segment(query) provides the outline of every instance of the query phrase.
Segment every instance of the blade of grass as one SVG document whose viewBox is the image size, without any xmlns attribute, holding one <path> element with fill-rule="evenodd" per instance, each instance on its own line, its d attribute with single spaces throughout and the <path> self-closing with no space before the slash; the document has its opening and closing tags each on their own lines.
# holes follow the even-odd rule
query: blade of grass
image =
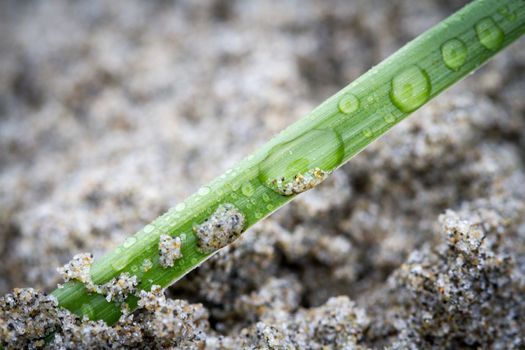
<svg viewBox="0 0 525 350">
<path fill-rule="evenodd" d="M 214 254 L 202 252 L 198 247 L 199 242 L 193 227 L 209 218 L 221 204 L 230 203 L 244 216 L 244 231 L 293 198 L 295 194 L 315 186 L 330 172 L 336 169 L 410 114 L 451 85 L 478 68 L 490 58 L 525 33 L 525 0 L 479 0 L 473 2 L 421 35 L 327 100 L 308 115 L 286 129 L 258 150 L 221 176 L 126 240 L 116 249 L 93 263 L 90 276 L 95 284 L 103 284 L 125 272 L 138 276 L 140 290 L 149 290 L 152 285 L 169 286 Z M 118 303 L 108 302 L 102 295 L 88 292 L 81 282 L 68 282 L 62 287 L 52 292 L 62 306 L 79 315 L 85 315 L 92 319 L 101 319 L 111 324 L 122 315 Z M 182 244 L 182 258 L 176 261 L 173 267 L 166 268 L 160 265 L 158 251 L 159 237 L 164 234 L 180 237 Z M 132 310 L 137 307 L 137 298 L 130 295 L 126 301 Z M 142 268 L 145 260 L 153 262 L 149 270 Z"/>
</svg>

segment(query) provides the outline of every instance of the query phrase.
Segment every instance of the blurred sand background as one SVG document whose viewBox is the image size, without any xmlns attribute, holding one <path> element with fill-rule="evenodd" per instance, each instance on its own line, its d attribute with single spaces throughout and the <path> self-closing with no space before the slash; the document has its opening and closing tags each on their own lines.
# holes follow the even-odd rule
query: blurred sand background
<svg viewBox="0 0 525 350">
<path fill-rule="evenodd" d="M 462 6 L 466 1 L 368 0 L 290 1 L 10 1 L 0 2 L 0 294 L 17 287 L 33 287 L 51 291 L 59 280 L 56 268 L 81 251 L 101 255 L 222 172 L 412 38 Z M 334 174 L 332 178 L 279 211 L 168 291 L 170 297 L 202 304 L 207 316 L 199 335 L 182 335 L 169 346 L 189 346 L 204 341 L 209 348 L 234 347 L 277 348 L 329 345 L 338 348 L 372 347 L 411 348 L 523 348 L 525 341 L 525 41 L 520 40 L 470 78 L 434 100 Z"/>
</svg>

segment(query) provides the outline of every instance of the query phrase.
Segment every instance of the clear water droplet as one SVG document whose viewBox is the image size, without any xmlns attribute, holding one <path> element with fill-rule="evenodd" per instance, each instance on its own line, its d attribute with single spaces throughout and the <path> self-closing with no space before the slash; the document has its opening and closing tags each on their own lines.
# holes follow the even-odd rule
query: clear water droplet
<svg viewBox="0 0 525 350">
<path fill-rule="evenodd" d="M 129 261 L 129 256 L 126 254 L 118 256 L 117 257 L 117 258 L 111 262 L 111 264 L 114 270 L 115 270 L 118 272 L 124 269 L 127 265 Z"/>
<path fill-rule="evenodd" d="M 123 244 L 123 247 L 127 249 L 134 245 L 137 241 L 137 238 L 133 236 L 131 236 L 126 239 Z"/>
<path fill-rule="evenodd" d="M 183 211 L 186 207 L 186 204 L 183 202 L 180 203 L 175 206 L 175 210 L 178 212 L 179 212 Z"/>
<path fill-rule="evenodd" d="M 269 210 L 273 210 L 274 206 L 271 204 L 269 204 L 265 207 Z"/>
<path fill-rule="evenodd" d="M 475 30 L 479 41 L 485 48 L 491 51 L 495 51 L 499 49 L 503 44 L 504 40 L 504 32 L 494 20 L 490 17 L 486 17 L 478 22 L 475 26 Z"/>
<path fill-rule="evenodd" d="M 263 184 L 269 188 L 275 190 L 272 186 L 272 181 L 284 178 L 284 182 L 292 181 L 295 176 L 318 168 L 328 171 L 335 169 L 342 161 L 344 154 L 344 146 L 339 135 L 331 129 L 314 129 L 305 133 L 290 141 L 282 143 L 276 146 L 269 152 L 267 156 L 259 165 L 259 178 Z M 289 157 L 290 152 L 295 155 L 299 154 L 299 157 Z M 310 152 L 305 152 L 306 148 Z"/>
<path fill-rule="evenodd" d="M 242 194 L 248 197 L 250 197 L 254 194 L 255 190 L 255 188 L 250 182 L 246 182 L 242 184 L 241 189 Z"/>
<path fill-rule="evenodd" d="M 262 216 L 263 215 L 259 212 L 255 212 L 255 214 L 254 214 L 256 218 L 256 219 L 260 219 Z"/>
<path fill-rule="evenodd" d="M 468 48 L 464 42 L 456 38 L 454 38 L 444 43 L 441 47 L 441 52 L 443 60 L 446 66 L 451 69 L 455 71 L 459 70 L 465 63 L 467 59 L 468 53 Z"/>
<path fill-rule="evenodd" d="M 386 123 L 391 124 L 395 122 L 395 116 L 391 113 L 387 113 L 383 118 Z"/>
<path fill-rule="evenodd" d="M 516 20 L 517 19 L 517 15 L 516 11 L 510 11 L 512 10 L 508 7 L 510 6 L 504 6 L 498 9 L 498 13 L 503 16 L 504 18 L 510 22 L 512 22 Z"/>
<path fill-rule="evenodd" d="M 262 197 L 263 201 L 268 202 L 270 200 L 270 196 L 266 193 L 263 193 Z"/>
<path fill-rule="evenodd" d="M 153 267 L 153 264 L 151 260 L 149 259 L 144 259 L 141 266 L 142 270 L 142 271 L 147 272 Z"/>
<path fill-rule="evenodd" d="M 154 226 L 150 224 L 149 224 L 145 226 L 143 230 L 146 233 L 150 233 L 154 231 L 155 230 L 155 226 Z"/>
<path fill-rule="evenodd" d="M 430 79 L 427 73 L 422 69 L 414 65 L 407 68 L 394 76 L 391 82 L 390 97 L 393 104 L 403 112 L 407 113 L 413 111 L 425 103 L 429 99 L 431 88 Z"/>
<path fill-rule="evenodd" d="M 204 187 L 199 188 L 198 193 L 200 196 L 205 196 L 209 194 L 211 190 L 210 189 L 210 188 L 206 186 L 202 186 Z"/>
<path fill-rule="evenodd" d="M 87 317 L 87 318 L 91 320 L 94 319 L 95 313 L 94 307 L 89 304 L 82 304 L 82 305 L 80 309 L 83 315 Z"/>
<path fill-rule="evenodd" d="M 181 240 L 182 241 L 186 240 L 187 237 L 186 233 L 181 233 L 179 236 Z"/>
<path fill-rule="evenodd" d="M 369 138 L 373 136 L 373 133 L 371 129 L 370 128 L 366 128 L 364 129 L 363 129 L 362 133 L 365 137 Z"/>
<path fill-rule="evenodd" d="M 353 94 L 349 93 L 347 93 L 343 95 L 339 101 L 338 106 L 339 110 L 343 113 L 349 115 L 353 113 L 358 110 L 360 103 L 358 97 Z"/>
</svg>

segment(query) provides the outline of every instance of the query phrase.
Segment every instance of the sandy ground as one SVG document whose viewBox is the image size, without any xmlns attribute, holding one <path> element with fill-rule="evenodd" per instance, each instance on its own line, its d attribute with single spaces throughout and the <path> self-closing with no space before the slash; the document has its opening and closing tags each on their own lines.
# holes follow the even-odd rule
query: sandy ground
<svg viewBox="0 0 525 350">
<path fill-rule="evenodd" d="M 424 30 L 460 7 L 465 1 L 374 0 L 336 1 L 150 1 L 22 2 L 11 0 L 0 3 L 0 293 L 10 293 L 14 287 L 31 287 L 50 292 L 60 280 L 56 269 L 78 252 L 92 252 L 96 258 L 235 163 L 277 132 Z M 59 334 L 49 346 L 67 348 L 133 347 L 144 348 L 294 348 L 485 349 L 524 349 L 525 337 L 525 41 L 521 40 L 471 77 L 433 101 L 334 174 L 331 178 L 257 226 L 167 292 L 168 297 L 149 309 L 111 329 L 95 322 L 81 322 L 68 315 L 58 317 L 52 301 L 32 290 L 10 294 L 1 299 L 0 332 L 4 337 L 30 325 L 21 320 L 9 327 L 9 316 L 24 311 L 12 306 L 21 303 L 41 316 L 42 331 L 52 329 Z M 3 345 L 18 347 L 43 345 L 28 333 Z"/>
</svg>

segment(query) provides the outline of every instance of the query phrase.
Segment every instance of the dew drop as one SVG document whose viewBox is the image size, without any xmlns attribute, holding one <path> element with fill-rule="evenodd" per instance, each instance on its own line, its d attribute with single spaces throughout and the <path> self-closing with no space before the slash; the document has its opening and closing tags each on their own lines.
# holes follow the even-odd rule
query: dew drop
<svg viewBox="0 0 525 350">
<path fill-rule="evenodd" d="M 123 246 L 125 249 L 129 248 L 134 245 L 137 241 L 137 238 L 133 236 L 131 236 L 124 241 Z"/>
<path fill-rule="evenodd" d="M 503 44 L 504 38 L 504 32 L 492 18 L 486 17 L 478 22 L 475 26 L 475 30 L 479 41 L 485 48 L 491 51 L 495 51 L 499 49 Z"/>
<path fill-rule="evenodd" d="M 144 259 L 141 267 L 143 272 L 148 272 L 153 266 L 153 264 L 151 260 L 149 259 Z"/>
<path fill-rule="evenodd" d="M 373 133 L 371 129 L 370 128 L 366 128 L 364 129 L 363 129 L 362 133 L 365 137 L 369 138 L 373 136 Z"/>
<path fill-rule="evenodd" d="M 391 124 L 395 122 L 395 117 L 392 113 L 388 113 L 383 117 L 385 118 L 383 118 L 386 123 Z"/>
<path fill-rule="evenodd" d="M 143 230 L 146 233 L 150 233 L 154 231 L 155 229 L 155 227 L 153 225 L 149 224 L 145 226 Z"/>
<path fill-rule="evenodd" d="M 465 63 L 467 59 L 468 51 L 467 47 L 464 42 L 456 38 L 454 38 L 444 43 L 441 47 L 441 52 L 443 60 L 446 66 L 452 70 L 456 71 L 462 67 Z"/>
<path fill-rule="evenodd" d="M 179 212 L 183 211 L 186 207 L 186 204 L 183 202 L 180 203 L 175 206 L 175 210 L 178 212 Z"/>
<path fill-rule="evenodd" d="M 201 187 L 198 191 L 198 193 L 200 196 L 204 196 L 209 194 L 210 192 L 210 188 L 206 186 Z"/>
<path fill-rule="evenodd" d="M 293 180 L 296 175 L 305 173 L 320 168 L 328 172 L 336 168 L 342 161 L 344 154 L 344 146 L 338 134 L 331 129 L 314 129 L 305 133 L 290 141 L 282 143 L 276 146 L 269 152 L 267 157 L 259 164 L 259 178 L 264 185 L 273 190 L 272 181 L 279 179 L 285 182 L 289 182 Z M 290 156 L 290 154 L 299 156 Z"/>
<path fill-rule="evenodd" d="M 82 304 L 81 308 L 80 309 L 82 314 L 91 320 L 94 319 L 95 313 L 94 307 L 89 304 Z"/>
<path fill-rule="evenodd" d="M 431 87 L 429 75 L 424 70 L 414 65 L 406 69 L 395 75 L 391 82 L 390 98 L 394 105 L 403 112 L 407 113 L 413 111 L 425 103 L 429 99 Z"/>
<path fill-rule="evenodd" d="M 182 241 L 185 241 L 187 237 L 185 233 L 181 233 L 179 236 Z"/>
<path fill-rule="evenodd" d="M 129 256 L 127 255 L 120 255 L 122 256 L 118 256 L 115 260 L 111 262 L 111 265 L 117 272 L 123 270 L 127 265 L 129 260 Z"/>
<path fill-rule="evenodd" d="M 256 219 L 260 219 L 262 216 L 263 215 L 259 212 L 255 212 L 255 214 L 254 214 L 256 218 Z"/>
<path fill-rule="evenodd" d="M 272 204 L 269 204 L 265 207 L 269 210 L 273 210 L 273 208 L 274 208 Z"/>
<path fill-rule="evenodd" d="M 270 200 L 270 196 L 266 193 L 263 193 L 262 197 L 263 201 L 268 202 Z"/>
<path fill-rule="evenodd" d="M 500 8 L 499 7 L 498 12 L 499 14 L 506 18 L 506 20 L 510 21 L 511 22 L 515 21 L 517 19 L 517 15 L 516 11 L 511 11 L 509 7 L 508 6 L 504 6 Z"/>
<path fill-rule="evenodd" d="M 246 182 L 242 184 L 241 189 L 242 194 L 246 196 L 246 197 L 250 197 L 254 194 L 255 188 L 250 182 Z"/>
<path fill-rule="evenodd" d="M 339 110 L 343 113 L 349 115 L 358 110 L 360 103 L 359 99 L 353 94 L 349 93 L 347 93 L 343 95 L 339 101 L 338 106 Z"/>
<path fill-rule="evenodd" d="M 232 190 L 235 191 L 239 190 L 240 186 L 241 188 L 241 183 L 238 181 L 234 181 L 232 185 Z"/>
</svg>

